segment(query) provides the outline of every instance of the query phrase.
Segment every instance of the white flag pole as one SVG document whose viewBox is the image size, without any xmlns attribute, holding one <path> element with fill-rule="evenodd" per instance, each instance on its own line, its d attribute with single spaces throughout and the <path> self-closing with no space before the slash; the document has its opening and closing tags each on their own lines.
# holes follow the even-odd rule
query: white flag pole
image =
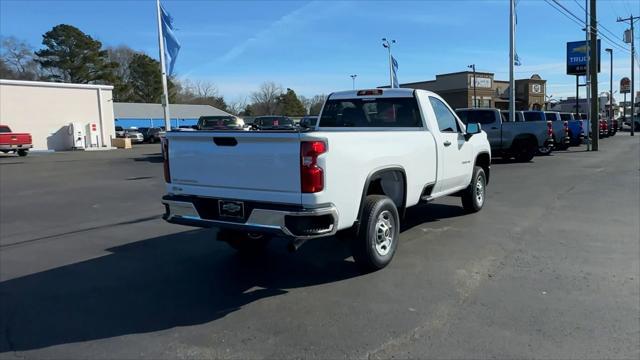
<svg viewBox="0 0 640 360">
<path fill-rule="evenodd" d="M 164 41 L 164 37 L 162 27 L 161 9 L 160 4 L 160 0 L 156 0 L 157 9 L 158 31 L 159 48 L 161 69 L 163 90 L 162 104 L 164 112 L 164 117 L 165 127 L 166 131 L 170 131 L 171 127 L 169 106 L 168 85 L 165 60 Z"/>
</svg>

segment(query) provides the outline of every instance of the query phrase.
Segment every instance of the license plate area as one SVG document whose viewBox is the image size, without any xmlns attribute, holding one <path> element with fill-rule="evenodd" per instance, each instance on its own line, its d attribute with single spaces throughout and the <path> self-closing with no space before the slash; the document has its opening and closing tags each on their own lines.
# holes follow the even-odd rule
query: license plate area
<svg viewBox="0 0 640 360">
<path fill-rule="evenodd" d="M 218 211 L 220 216 L 223 217 L 238 219 L 244 219 L 244 202 L 239 201 L 218 200 Z"/>
</svg>

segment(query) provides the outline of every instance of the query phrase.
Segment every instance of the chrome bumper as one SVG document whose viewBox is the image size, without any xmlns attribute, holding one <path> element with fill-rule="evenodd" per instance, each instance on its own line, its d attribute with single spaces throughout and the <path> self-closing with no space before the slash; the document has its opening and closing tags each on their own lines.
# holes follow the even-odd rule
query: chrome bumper
<svg viewBox="0 0 640 360">
<path fill-rule="evenodd" d="M 206 219 L 201 217 L 193 203 L 186 201 L 180 201 L 164 199 L 161 201 L 165 206 L 166 211 L 163 217 L 167 222 L 183 225 L 199 227 L 205 227 L 226 228 L 250 232 L 262 232 L 271 233 L 298 239 L 309 239 L 334 235 L 337 231 L 338 219 L 338 214 L 336 208 L 332 205 L 327 207 L 312 209 L 306 209 L 299 211 L 289 211 L 255 208 L 252 210 L 246 221 L 242 222 L 231 221 L 227 221 L 219 219 Z M 326 229 L 319 230 L 309 235 L 305 235 L 295 234 L 292 230 L 288 228 L 285 221 L 287 217 L 309 217 L 324 216 L 329 214 L 332 219 L 331 225 Z"/>
<path fill-rule="evenodd" d="M 0 144 L 0 150 L 15 150 L 26 149 L 30 149 L 34 146 L 31 144 Z"/>
</svg>

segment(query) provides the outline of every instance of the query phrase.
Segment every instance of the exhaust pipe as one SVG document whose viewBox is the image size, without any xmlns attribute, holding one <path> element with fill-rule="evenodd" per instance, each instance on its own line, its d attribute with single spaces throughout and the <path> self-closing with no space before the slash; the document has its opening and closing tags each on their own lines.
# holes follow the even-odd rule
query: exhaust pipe
<svg viewBox="0 0 640 360">
<path fill-rule="evenodd" d="M 288 245 L 287 246 L 288 251 L 292 253 L 297 251 L 307 240 L 305 239 L 295 239 L 291 241 L 290 241 Z"/>
</svg>

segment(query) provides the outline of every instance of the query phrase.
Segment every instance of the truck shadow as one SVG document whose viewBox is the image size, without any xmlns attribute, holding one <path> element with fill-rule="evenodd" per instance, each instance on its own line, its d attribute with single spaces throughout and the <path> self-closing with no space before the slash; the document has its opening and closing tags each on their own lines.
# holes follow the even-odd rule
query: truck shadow
<svg viewBox="0 0 640 360">
<path fill-rule="evenodd" d="M 151 332 L 175 327 L 206 323 L 221 318 L 251 302 L 264 298 L 286 294 L 288 289 L 303 287 L 343 280 L 360 275 L 354 263 L 346 260 L 350 256 L 346 246 L 336 246 L 337 240 L 333 238 L 310 242 L 294 254 L 286 253 L 284 243 L 274 244 L 268 255 L 260 258 L 247 258 L 237 255 L 224 244 L 214 240 L 214 233 L 208 230 L 194 230 L 136 242 L 108 249 L 111 254 L 0 283 L 0 352 L 29 350 L 62 344 L 114 337 L 129 334 Z"/>
<path fill-rule="evenodd" d="M 0 290 L 0 352 L 33 350 L 50 346 L 108 338 L 131 334 L 152 332 L 176 327 L 207 323 L 221 318 L 257 300 L 285 294 L 291 289 L 341 281 L 361 275 L 351 258 L 348 244 L 334 237 L 309 241 L 294 254 L 286 253 L 284 241 L 274 240 L 266 256 L 250 258 L 238 255 L 225 244 L 214 240 L 215 232 L 203 229 L 183 232 L 130 243 L 107 249 L 108 255 L 1 282 Z M 404 229 L 421 224 L 464 214 L 459 206 L 432 204 L 409 209 Z"/>
</svg>

